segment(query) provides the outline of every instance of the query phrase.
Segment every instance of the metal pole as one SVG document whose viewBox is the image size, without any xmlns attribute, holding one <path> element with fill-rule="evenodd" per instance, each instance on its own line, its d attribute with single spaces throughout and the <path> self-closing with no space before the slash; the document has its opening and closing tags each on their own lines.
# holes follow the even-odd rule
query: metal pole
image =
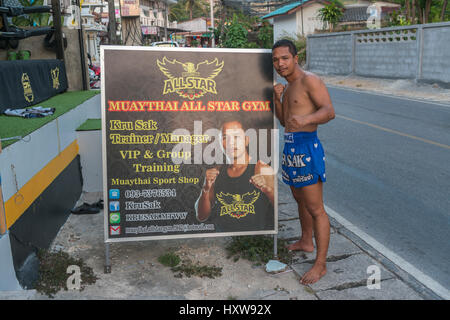
<svg viewBox="0 0 450 320">
<path fill-rule="evenodd" d="M 7 230 L 6 223 L 6 217 L 3 202 L 2 194 L 1 179 L 1 174 L 0 176 L 0 236 L 5 234 Z M 1 141 L 0 139 L 0 155 L 2 151 Z"/>
<path fill-rule="evenodd" d="M 277 247 L 277 234 L 275 234 L 274 237 L 274 259 L 277 260 L 278 258 L 277 252 L 278 254 Z"/>
<path fill-rule="evenodd" d="M 110 247 L 109 243 L 105 243 L 105 260 L 104 273 L 106 274 L 111 273 L 110 255 Z"/>
<path fill-rule="evenodd" d="M 54 33 L 56 48 L 56 55 L 57 59 L 62 60 L 64 60 L 64 53 L 63 42 L 62 31 L 61 16 L 61 12 L 60 1 L 58 0 L 52 0 L 52 11 L 53 17 Z"/>
<path fill-rule="evenodd" d="M 165 11 L 164 28 L 165 40 L 163 41 L 168 41 L 167 23 L 168 19 L 168 2 L 166 2 Z"/>
<path fill-rule="evenodd" d="M 215 43 L 214 28 L 214 19 L 213 4 L 213 0 L 210 0 L 210 14 L 211 22 L 212 34 L 212 38 L 211 42 L 212 48 L 215 48 Z"/>
<path fill-rule="evenodd" d="M 117 44 L 117 36 L 116 31 L 117 29 L 116 24 L 115 9 L 114 0 L 108 0 L 108 10 L 109 28 L 108 32 L 109 40 L 109 44 Z"/>
<path fill-rule="evenodd" d="M 78 34 L 80 50 L 80 60 L 82 74 L 82 78 L 83 90 L 88 90 L 88 84 L 87 75 L 85 54 L 84 39 L 82 25 L 81 14 L 80 12 Z M 80 2 L 81 1 L 77 0 L 76 3 L 79 8 L 80 6 Z"/>
<path fill-rule="evenodd" d="M 424 29 L 422 24 L 417 30 L 416 33 L 416 39 L 418 47 L 418 70 L 416 78 L 416 81 L 422 79 L 423 69 L 423 61 L 424 41 Z"/>
</svg>

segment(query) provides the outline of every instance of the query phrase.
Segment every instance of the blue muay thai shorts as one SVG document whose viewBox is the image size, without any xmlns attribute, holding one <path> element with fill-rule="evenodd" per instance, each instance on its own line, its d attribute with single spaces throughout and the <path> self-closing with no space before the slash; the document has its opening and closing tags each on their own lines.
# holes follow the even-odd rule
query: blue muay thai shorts
<svg viewBox="0 0 450 320">
<path fill-rule="evenodd" d="M 322 182 L 326 182 L 325 167 L 325 157 L 322 145 L 317 135 L 317 131 L 313 132 L 302 132 L 284 133 L 284 139 L 285 143 L 282 158 L 282 180 L 288 185 L 297 188 L 306 186 L 316 184 L 320 178 Z"/>
</svg>

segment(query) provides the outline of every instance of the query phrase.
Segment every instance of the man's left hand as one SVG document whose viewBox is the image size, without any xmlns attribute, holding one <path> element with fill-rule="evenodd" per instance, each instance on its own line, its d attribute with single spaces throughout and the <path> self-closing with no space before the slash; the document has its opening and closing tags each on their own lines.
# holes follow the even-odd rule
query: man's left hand
<svg viewBox="0 0 450 320">
<path fill-rule="evenodd" d="M 305 116 L 295 115 L 290 115 L 287 121 L 287 124 L 288 126 L 300 129 L 310 124 L 307 122 L 307 118 Z"/>
</svg>

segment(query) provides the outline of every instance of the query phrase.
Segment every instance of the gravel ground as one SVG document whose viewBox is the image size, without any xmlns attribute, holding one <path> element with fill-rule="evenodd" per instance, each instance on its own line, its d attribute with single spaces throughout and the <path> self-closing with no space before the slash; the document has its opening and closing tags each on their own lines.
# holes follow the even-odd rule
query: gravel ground
<svg viewBox="0 0 450 320">
<path fill-rule="evenodd" d="M 370 91 L 383 94 L 387 94 L 417 99 L 422 99 L 441 103 L 450 104 L 450 89 L 443 88 L 443 87 L 436 83 L 432 84 L 418 83 L 414 80 L 410 79 L 397 79 L 367 78 L 352 75 L 348 76 L 330 75 L 318 74 L 323 81 L 328 85 L 332 85 L 338 87 L 346 87 L 358 90 Z"/>
</svg>

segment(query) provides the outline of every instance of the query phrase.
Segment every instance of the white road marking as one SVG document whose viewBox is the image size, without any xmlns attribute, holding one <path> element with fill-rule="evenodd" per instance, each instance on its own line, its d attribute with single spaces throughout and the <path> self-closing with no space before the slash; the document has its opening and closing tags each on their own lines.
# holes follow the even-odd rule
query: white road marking
<svg viewBox="0 0 450 320">
<path fill-rule="evenodd" d="M 450 149 L 449 145 L 442 144 L 434 141 L 419 137 L 408 134 L 395 130 L 394 130 L 380 126 L 370 123 L 363 121 L 358 120 L 344 116 L 336 114 L 336 118 L 341 118 L 346 120 L 361 124 L 377 129 L 387 132 L 393 133 L 402 136 L 406 137 L 423 142 L 437 146 L 447 149 Z"/>
<path fill-rule="evenodd" d="M 383 245 L 360 229 L 354 225 L 332 209 L 325 205 L 325 209 L 329 216 L 333 218 L 350 231 L 359 237 L 372 247 L 394 263 L 399 267 L 414 277 L 420 282 L 438 295 L 447 300 L 450 300 L 450 291 L 435 280 L 422 272 L 405 260 Z"/>
<path fill-rule="evenodd" d="M 331 87 L 335 89 L 340 89 L 359 93 L 368 94 L 385 97 L 396 99 L 399 99 L 411 101 L 422 103 L 430 104 L 442 107 L 449 108 L 450 104 L 436 102 L 427 100 L 424 98 L 423 100 L 410 98 L 402 96 L 400 96 L 388 93 L 376 93 L 372 91 L 359 90 L 353 89 L 346 87 L 337 86 L 333 85 L 326 85 L 327 87 Z"/>
</svg>

